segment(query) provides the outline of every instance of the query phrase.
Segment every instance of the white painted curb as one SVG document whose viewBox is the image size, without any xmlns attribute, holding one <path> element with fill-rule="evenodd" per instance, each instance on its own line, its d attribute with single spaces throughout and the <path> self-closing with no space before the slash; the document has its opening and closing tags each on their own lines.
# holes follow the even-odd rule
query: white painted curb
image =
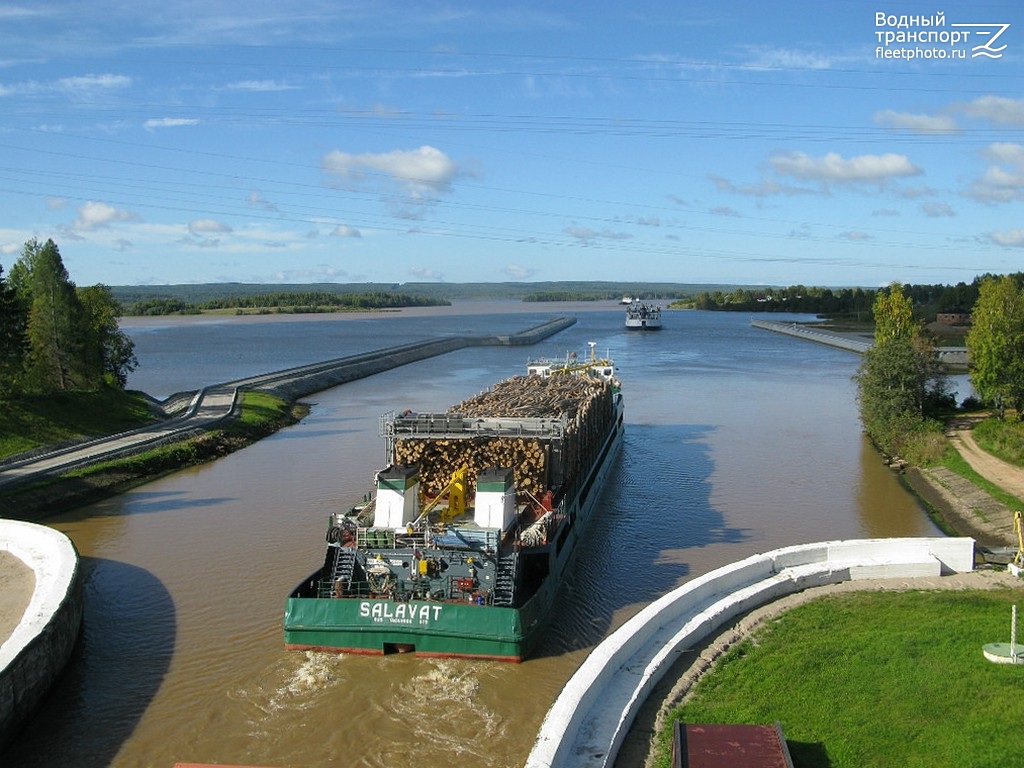
<svg viewBox="0 0 1024 768">
<path fill-rule="evenodd" d="M 78 554 L 69 538 L 62 533 L 43 525 L 3 519 L 0 523 L 0 549 L 9 552 L 31 567 L 35 575 L 34 590 L 20 623 L 0 648 L 0 749 L 16 732 L 50 688 L 70 656 L 80 629 L 83 609 Z"/>
</svg>

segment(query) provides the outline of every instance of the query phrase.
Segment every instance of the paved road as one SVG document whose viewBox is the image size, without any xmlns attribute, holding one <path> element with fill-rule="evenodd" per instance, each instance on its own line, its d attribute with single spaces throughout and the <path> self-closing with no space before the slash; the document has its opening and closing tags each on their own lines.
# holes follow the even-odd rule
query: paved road
<svg viewBox="0 0 1024 768">
<path fill-rule="evenodd" d="M 238 389 L 229 385 L 206 388 L 197 393 L 190 406 L 183 415 L 149 426 L 97 439 L 22 460 L 0 465 L 0 488 L 9 487 L 36 477 L 69 471 L 73 468 L 143 448 L 190 431 L 208 428 L 230 415 L 237 398 Z"/>
</svg>

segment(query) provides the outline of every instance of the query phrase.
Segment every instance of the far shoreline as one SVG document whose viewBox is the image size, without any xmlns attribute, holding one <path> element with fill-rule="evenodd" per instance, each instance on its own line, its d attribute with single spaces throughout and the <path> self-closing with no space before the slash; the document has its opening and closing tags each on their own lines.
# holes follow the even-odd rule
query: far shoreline
<svg viewBox="0 0 1024 768">
<path fill-rule="evenodd" d="M 571 314 L 616 310 L 622 307 L 619 300 L 587 301 L 527 302 L 519 300 L 475 300 L 451 303 L 447 305 L 386 308 L 352 311 L 299 313 L 277 312 L 232 314 L 225 313 L 147 315 L 127 315 L 120 318 L 120 327 L 131 328 L 162 327 L 168 324 L 195 325 L 245 322 L 254 323 L 262 322 L 357 321 L 392 316 L 419 317 L 469 316 L 491 314 Z"/>
</svg>

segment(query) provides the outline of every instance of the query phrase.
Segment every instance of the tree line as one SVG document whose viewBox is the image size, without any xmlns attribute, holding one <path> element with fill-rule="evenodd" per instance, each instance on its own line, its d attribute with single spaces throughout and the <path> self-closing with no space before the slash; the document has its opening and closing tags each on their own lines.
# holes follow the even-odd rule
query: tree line
<svg viewBox="0 0 1024 768">
<path fill-rule="evenodd" d="M 862 288 L 830 288 L 794 285 L 782 288 L 736 288 L 731 291 L 704 291 L 693 300 L 693 308 L 714 311 L 787 312 L 810 313 L 870 321 L 875 300 L 879 291 Z M 900 285 L 901 292 L 909 301 L 916 314 L 930 320 L 939 312 L 956 308 L 969 312 L 978 299 L 982 283 L 992 275 L 977 276 L 970 284 L 962 282 L 955 285 Z"/>
<path fill-rule="evenodd" d="M 268 293 L 224 296 L 199 302 L 189 302 L 179 298 L 157 297 L 134 302 L 125 307 L 125 314 L 137 316 L 150 315 L 191 314 L 227 309 L 279 311 L 296 313 L 347 310 L 362 310 L 425 306 L 447 306 L 449 301 L 429 297 L 376 291 L 352 294 L 339 294 L 323 291 L 279 291 Z"/>
<path fill-rule="evenodd" d="M 20 256 L 6 276 L 0 264 L 0 401 L 23 395 L 43 395 L 59 391 L 93 391 L 105 386 L 125 387 L 128 375 L 138 365 L 132 340 L 119 329 L 120 306 L 105 285 L 78 288 L 70 279 L 57 246 L 51 239 L 41 244 L 35 238 L 25 244 Z"/>
<path fill-rule="evenodd" d="M 944 450 L 943 419 L 956 409 L 945 371 L 937 356 L 932 339 L 925 331 L 921 318 L 915 317 L 913 292 L 897 282 L 877 292 L 871 309 L 875 324 L 874 343 L 865 354 L 856 376 L 861 421 L 867 435 L 887 454 L 901 456 L 915 463 L 931 463 Z M 972 319 L 965 341 L 970 362 L 969 377 L 981 406 L 993 407 L 998 418 L 1003 419 L 1010 408 L 1019 420 L 1024 412 L 1024 273 L 1001 276 L 987 275 L 976 281 L 977 295 L 970 304 Z"/>
</svg>

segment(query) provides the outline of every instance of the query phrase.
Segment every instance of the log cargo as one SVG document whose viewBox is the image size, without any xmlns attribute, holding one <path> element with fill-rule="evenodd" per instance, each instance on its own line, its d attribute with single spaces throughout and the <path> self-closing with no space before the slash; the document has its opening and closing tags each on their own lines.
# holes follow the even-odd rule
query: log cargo
<svg viewBox="0 0 1024 768">
<path fill-rule="evenodd" d="M 611 472 L 624 432 L 624 405 L 612 361 L 596 359 L 592 344 L 589 360 L 531 361 L 527 376 L 511 377 L 441 413 L 389 412 L 380 419 L 389 465 L 375 473 L 376 495 L 348 510 L 331 513 L 326 536 L 327 548 L 323 564 L 292 591 L 286 604 L 284 624 L 286 647 L 372 654 L 411 652 L 426 656 L 450 656 L 519 661 L 535 646 L 547 618 L 562 598 L 559 588 L 579 540 L 601 507 L 601 489 Z"/>
<path fill-rule="evenodd" d="M 449 408 L 447 414 L 460 419 L 485 418 L 509 419 L 522 418 L 561 420 L 566 425 L 562 449 L 565 462 L 573 463 L 586 462 L 607 431 L 611 400 L 611 388 L 604 381 L 575 376 L 515 376 L 500 382 L 494 386 Z M 546 444 L 540 438 L 512 438 L 470 434 L 464 436 L 409 438 L 397 440 L 393 450 L 393 459 L 396 464 L 419 466 L 423 495 L 433 497 L 446 487 L 454 471 L 463 466 L 468 467 L 470 478 L 490 467 L 510 467 L 514 469 L 517 488 L 536 494 L 551 483 L 547 473 L 549 454 Z"/>
</svg>

